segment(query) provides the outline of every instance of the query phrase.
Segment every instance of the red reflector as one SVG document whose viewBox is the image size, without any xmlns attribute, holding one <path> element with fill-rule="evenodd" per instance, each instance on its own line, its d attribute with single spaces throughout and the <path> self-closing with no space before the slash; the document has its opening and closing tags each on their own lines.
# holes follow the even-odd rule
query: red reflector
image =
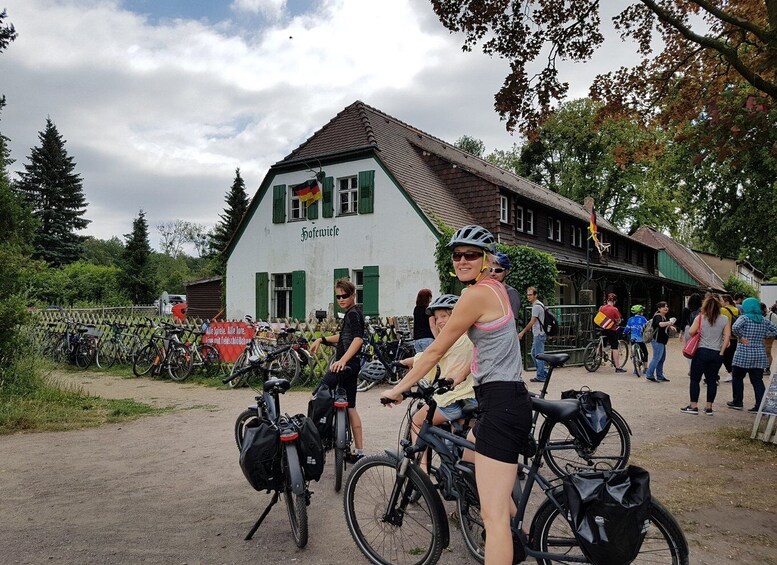
<svg viewBox="0 0 777 565">
<path fill-rule="evenodd" d="M 282 442 L 289 442 L 293 441 L 297 439 L 299 434 L 296 432 L 292 432 L 294 433 L 280 435 L 280 438 Z"/>
<path fill-rule="evenodd" d="M 348 402 L 346 401 L 335 401 L 334 403 L 334 407 L 337 408 L 347 408 L 348 406 Z"/>
</svg>

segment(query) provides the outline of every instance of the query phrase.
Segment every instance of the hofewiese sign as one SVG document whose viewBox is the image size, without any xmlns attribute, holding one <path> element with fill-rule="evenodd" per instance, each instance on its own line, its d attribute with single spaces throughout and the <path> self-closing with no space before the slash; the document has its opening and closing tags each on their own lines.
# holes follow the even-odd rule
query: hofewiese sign
<svg viewBox="0 0 777 565">
<path fill-rule="evenodd" d="M 338 237 L 340 232 L 339 227 L 335 225 L 321 228 L 317 227 L 310 228 L 306 227 L 302 227 L 301 230 L 300 241 L 304 242 L 308 240 L 322 238 L 329 238 Z"/>
</svg>

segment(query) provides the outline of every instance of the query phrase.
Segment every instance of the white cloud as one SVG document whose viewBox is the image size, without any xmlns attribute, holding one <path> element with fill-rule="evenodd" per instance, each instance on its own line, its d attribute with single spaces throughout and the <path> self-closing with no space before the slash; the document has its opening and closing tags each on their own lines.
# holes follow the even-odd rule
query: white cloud
<svg viewBox="0 0 777 565">
<path fill-rule="evenodd" d="M 231 5 L 231 9 L 237 12 L 245 12 L 263 15 L 269 19 L 279 20 L 286 6 L 286 0 L 234 0 Z"/>
</svg>

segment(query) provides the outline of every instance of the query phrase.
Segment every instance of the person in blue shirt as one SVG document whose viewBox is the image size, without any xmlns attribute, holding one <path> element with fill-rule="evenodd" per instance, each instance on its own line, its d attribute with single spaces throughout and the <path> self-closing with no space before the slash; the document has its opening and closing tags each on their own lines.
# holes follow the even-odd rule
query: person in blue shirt
<svg viewBox="0 0 777 565">
<path fill-rule="evenodd" d="M 648 350 L 643 338 L 643 329 L 648 320 L 643 316 L 644 307 L 640 305 L 634 305 L 631 309 L 632 315 L 627 322 L 626 327 L 630 336 L 630 342 L 639 344 L 645 366 L 647 366 L 648 360 Z M 636 370 L 632 373 L 638 377 L 640 376 Z"/>
</svg>

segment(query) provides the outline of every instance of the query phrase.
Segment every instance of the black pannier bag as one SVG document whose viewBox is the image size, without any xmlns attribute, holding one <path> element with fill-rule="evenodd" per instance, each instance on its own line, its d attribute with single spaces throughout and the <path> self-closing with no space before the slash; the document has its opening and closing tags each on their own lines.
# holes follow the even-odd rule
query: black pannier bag
<svg viewBox="0 0 777 565">
<path fill-rule="evenodd" d="M 318 429 L 311 419 L 301 414 L 297 414 L 294 418 L 299 430 L 299 459 L 302 467 L 305 479 L 318 481 L 323 473 L 325 462 L 325 451 L 319 434 Z"/>
<path fill-rule="evenodd" d="M 260 491 L 269 490 L 280 490 L 283 486 L 283 478 L 281 468 L 281 449 L 279 432 L 266 422 L 261 422 L 256 426 L 246 427 L 244 438 L 239 460 L 240 466 L 246 478 L 253 488 Z"/>
<path fill-rule="evenodd" d="M 331 449 L 332 443 L 334 409 L 332 393 L 328 385 L 321 383 L 308 404 L 308 410 L 307 415 L 313 422 L 318 430 L 320 439 L 325 449 Z"/>
<path fill-rule="evenodd" d="M 651 497 L 648 472 L 640 467 L 629 466 L 623 470 L 586 473 L 575 473 L 563 477 L 563 485 L 570 521 L 576 538 L 587 558 L 595 565 L 627 565 L 637 557 L 650 522 Z"/>
<path fill-rule="evenodd" d="M 579 404 L 579 411 L 577 417 L 566 423 L 574 437 L 585 442 L 593 448 L 597 447 L 608 433 L 612 422 L 612 408 L 609 395 L 600 391 L 591 391 L 587 389 L 581 390 L 568 390 L 561 393 L 561 399 L 577 399 Z"/>
</svg>

